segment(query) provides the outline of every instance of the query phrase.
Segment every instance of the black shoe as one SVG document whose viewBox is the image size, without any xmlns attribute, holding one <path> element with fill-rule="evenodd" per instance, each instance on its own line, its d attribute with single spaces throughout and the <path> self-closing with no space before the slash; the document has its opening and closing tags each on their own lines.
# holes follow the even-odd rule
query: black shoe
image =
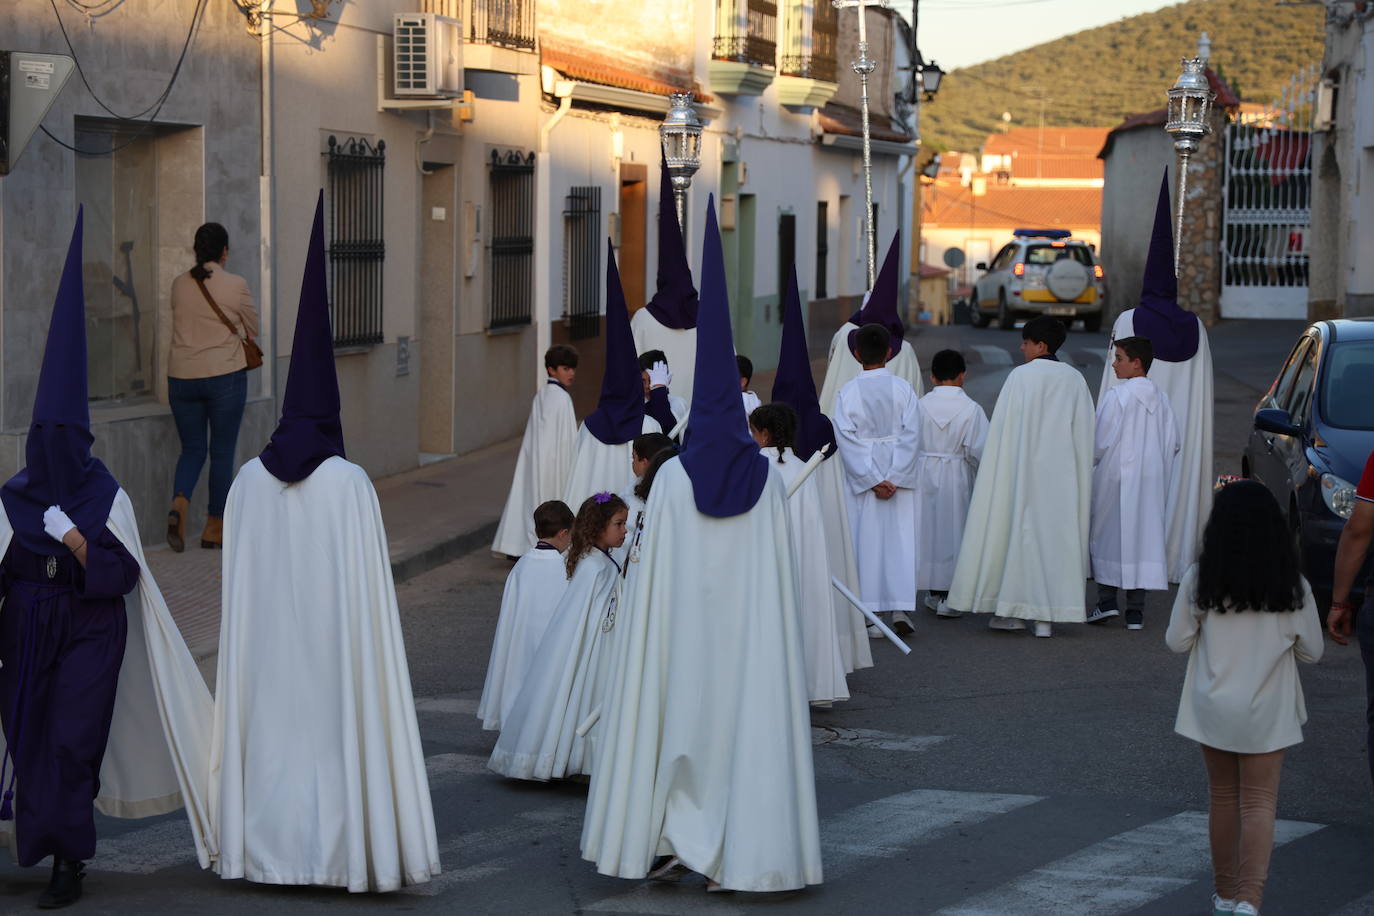
<svg viewBox="0 0 1374 916">
<path fill-rule="evenodd" d="M 78 901 L 82 895 L 82 881 L 84 877 L 84 864 L 76 860 L 67 860 L 54 857 L 53 870 L 49 885 L 40 896 L 37 905 L 39 909 L 55 909 L 67 907 Z"/>
<path fill-rule="evenodd" d="M 1126 622 L 1126 629 L 1131 630 L 1143 630 L 1143 611 L 1136 609 L 1128 609 L 1125 616 Z"/>
</svg>

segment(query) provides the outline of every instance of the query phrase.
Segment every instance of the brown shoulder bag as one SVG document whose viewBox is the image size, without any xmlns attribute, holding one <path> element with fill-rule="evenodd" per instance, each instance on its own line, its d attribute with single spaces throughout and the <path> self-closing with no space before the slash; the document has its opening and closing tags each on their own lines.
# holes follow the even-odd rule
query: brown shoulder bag
<svg viewBox="0 0 1374 916">
<path fill-rule="evenodd" d="M 193 276 L 201 292 L 219 319 L 230 331 L 235 337 L 240 337 L 246 362 L 246 369 L 251 370 L 263 366 L 263 352 L 256 342 L 244 336 L 240 336 L 240 332 L 224 314 L 211 295 L 202 279 Z"/>
</svg>

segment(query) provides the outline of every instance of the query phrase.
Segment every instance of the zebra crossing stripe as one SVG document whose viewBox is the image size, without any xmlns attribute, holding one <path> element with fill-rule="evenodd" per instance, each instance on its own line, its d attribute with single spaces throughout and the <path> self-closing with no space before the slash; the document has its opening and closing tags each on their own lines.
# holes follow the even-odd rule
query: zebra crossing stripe
<svg viewBox="0 0 1374 916">
<path fill-rule="evenodd" d="M 912 736 L 867 729 L 846 728 L 831 726 L 820 727 L 812 726 L 812 745 L 818 747 L 847 747 L 889 751 L 918 752 L 927 750 L 948 740 L 948 736 Z"/>
<path fill-rule="evenodd" d="M 480 702 L 475 699 L 468 699 L 452 696 L 439 696 L 435 697 L 415 698 L 414 705 L 417 713 L 431 713 L 452 714 L 475 715 Z"/>
<path fill-rule="evenodd" d="M 991 366 L 1008 366 L 1013 365 L 1014 360 L 1009 352 L 1000 346 L 986 345 L 974 345 L 970 347 L 981 357 L 984 364 Z"/>
<path fill-rule="evenodd" d="M 937 916 L 999 916 L 1013 912 L 1021 916 L 1103 916 L 1131 911 L 1153 900 L 1190 885 L 1208 872 L 1210 862 L 1207 813 L 1189 811 L 1121 833 L 1029 872 L 1000 887 L 938 911 Z M 1322 825 L 1291 821 L 1277 821 L 1274 840 L 1276 848 L 1320 829 Z"/>
</svg>

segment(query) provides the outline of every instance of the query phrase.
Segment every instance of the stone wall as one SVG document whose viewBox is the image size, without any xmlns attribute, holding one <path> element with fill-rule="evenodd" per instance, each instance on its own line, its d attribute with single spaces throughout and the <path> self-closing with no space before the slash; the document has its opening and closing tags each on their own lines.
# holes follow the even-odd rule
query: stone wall
<svg viewBox="0 0 1374 916">
<path fill-rule="evenodd" d="M 1223 172 L 1225 113 L 1214 108 L 1211 115 L 1212 132 L 1202 140 L 1199 151 L 1189 159 L 1178 272 L 1179 305 L 1193 312 L 1209 327 L 1218 322 L 1221 281 L 1221 261 L 1220 254 L 1223 196 Z M 1175 179 L 1175 207 L 1177 203 L 1177 183 Z"/>
</svg>

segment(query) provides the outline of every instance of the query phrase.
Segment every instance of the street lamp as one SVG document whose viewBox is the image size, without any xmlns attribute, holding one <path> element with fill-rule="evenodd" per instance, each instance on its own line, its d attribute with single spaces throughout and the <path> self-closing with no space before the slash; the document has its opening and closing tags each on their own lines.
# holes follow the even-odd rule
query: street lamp
<svg viewBox="0 0 1374 916">
<path fill-rule="evenodd" d="M 933 100 L 938 91 L 945 72 L 940 68 L 936 62 L 932 61 L 919 68 L 922 89 L 925 94 L 925 101 L 929 102 Z"/>
<path fill-rule="evenodd" d="M 686 195 L 694 175 L 700 168 L 701 137 L 703 126 L 692 104 L 693 94 L 688 92 L 677 92 L 670 95 L 670 108 L 659 126 L 662 154 L 672 184 L 679 225 L 685 234 L 686 229 L 685 218 Z"/>
<path fill-rule="evenodd" d="M 1176 215 L 1174 264 L 1176 277 L 1178 272 L 1180 247 L 1182 239 L 1183 214 L 1186 191 L 1188 159 L 1199 150 L 1200 142 L 1211 130 L 1209 119 L 1210 108 L 1214 96 L 1205 72 L 1205 58 L 1182 58 L 1182 71 L 1168 94 L 1167 122 L 1164 129 L 1171 135 L 1180 160 Z"/>
</svg>

